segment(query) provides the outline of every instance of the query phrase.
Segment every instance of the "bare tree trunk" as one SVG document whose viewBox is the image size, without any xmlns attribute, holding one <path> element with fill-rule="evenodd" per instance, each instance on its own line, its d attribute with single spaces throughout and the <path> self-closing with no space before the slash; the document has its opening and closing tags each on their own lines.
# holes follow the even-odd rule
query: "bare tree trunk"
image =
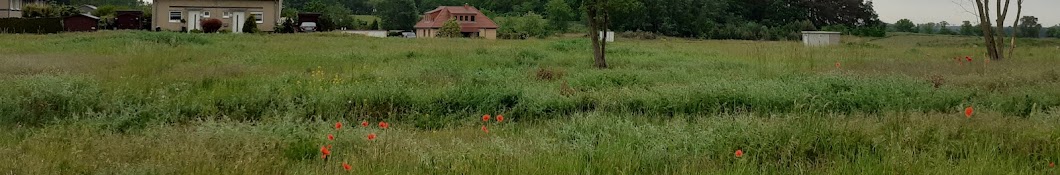
<svg viewBox="0 0 1060 175">
<path fill-rule="evenodd" d="M 996 25 L 997 25 L 995 33 L 997 34 L 996 45 L 998 54 L 996 60 L 1000 60 L 1004 59 L 1005 51 L 1004 40 L 1005 42 L 1005 35 L 1004 24 L 1007 17 L 1008 12 L 1011 0 L 1004 0 L 1004 7 L 1001 0 L 997 0 L 997 5 L 996 9 L 997 13 Z"/>
<path fill-rule="evenodd" d="M 590 37 L 593 50 L 594 60 L 595 64 L 594 65 L 595 67 L 603 69 L 608 67 L 606 62 L 605 55 L 605 44 L 601 42 L 601 38 L 600 29 L 606 29 L 606 24 L 604 21 L 606 18 L 606 11 L 600 6 L 604 5 L 599 1 L 593 1 L 586 5 L 587 15 L 589 23 Z"/>
<path fill-rule="evenodd" d="M 989 10 L 989 0 L 975 0 L 978 11 L 978 15 L 980 20 L 980 27 L 982 30 L 989 57 L 996 60 L 1000 57 L 997 50 L 997 45 L 995 42 L 995 34 L 991 27 Z"/>
<path fill-rule="evenodd" d="M 1006 58 L 1011 58 L 1013 57 L 1016 46 L 1016 41 L 1017 35 L 1019 32 L 1019 28 L 1018 26 L 1020 22 L 1021 18 L 1023 0 L 1017 0 L 1017 13 L 1016 18 L 1012 26 L 1013 28 L 1013 32 L 1010 36 L 1011 39 L 1009 51 L 1007 55 L 1006 54 Z"/>
</svg>

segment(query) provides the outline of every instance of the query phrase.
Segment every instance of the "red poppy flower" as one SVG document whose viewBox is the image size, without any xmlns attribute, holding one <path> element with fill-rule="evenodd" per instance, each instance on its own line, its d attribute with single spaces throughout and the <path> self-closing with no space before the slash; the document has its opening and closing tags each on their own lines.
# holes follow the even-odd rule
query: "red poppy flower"
<svg viewBox="0 0 1060 175">
<path fill-rule="evenodd" d="M 736 150 L 735 152 L 735 156 L 738 158 L 742 157 L 744 153 L 742 150 Z"/>
<path fill-rule="evenodd" d="M 330 134 L 327 136 L 328 140 L 334 140 L 334 136 L 331 134 Z"/>
<path fill-rule="evenodd" d="M 340 122 L 336 122 L 335 125 L 335 129 L 337 130 L 341 128 L 342 127 L 342 123 Z"/>
<path fill-rule="evenodd" d="M 1049 165 L 1050 168 L 1055 167 L 1055 162 L 1050 162 Z"/>
<path fill-rule="evenodd" d="M 483 125 L 482 124 L 481 129 L 484 133 L 489 133 L 489 131 L 485 125 Z"/>
<path fill-rule="evenodd" d="M 369 125 L 370 124 L 366 121 L 362 121 L 361 125 L 364 127 L 368 127 Z"/>
<path fill-rule="evenodd" d="M 498 115 L 496 118 L 498 122 L 503 122 L 504 118 L 504 116 L 502 115 Z"/>
<path fill-rule="evenodd" d="M 966 56 L 966 60 L 969 62 L 972 62 L 973 60 L 973 59 L 969 57 L 971 56 Z"/>
<path fill-rule="evenodd" d="M 841 68 L 841 63 L 840 62 L 836 62 L 835 65 L 836 68 Z"/>
<path fill-rule="evenodd" d="M 345 162 L 342 163 L 343 168 L 347 171 L 350 171 L 352 168 L 352 166 L 351 166 Z"/>
<path fill-rule="evenodd" d="M 388 123 L 384 122 L 381 122 L 378 124 L 380 128 L 384 129 L 388 129 L 388 125 L 389 127 Z"/>
<path fill-rule="evenodd" d="M 482 120 L 485 122 L 489 121 L 490 117 L 490 115 L 488 114 L 486 114 L 482 116 Z"/>
<path fill-rule="evenodd" d="M 326 159 L 327 156 L 331 153 L 329 149 L 331 147 L 329 146 L 322 146 L 320 152 L 321 150 L 322 156 L 322 158 Z"/>
<path fill-rule="evenodd" d="M 966 118 L 970 118 L 973 115 L 974 109 L 970 106 L 965 109 L 965 114 Z"/>
<path fill-rule="evenodd" d="M 374 140 L 376 138 L 376 134 L 372 133 L 371 132 L 368 136 L 367 134 L 367 139 L 370 141 Z"/>
</svg>

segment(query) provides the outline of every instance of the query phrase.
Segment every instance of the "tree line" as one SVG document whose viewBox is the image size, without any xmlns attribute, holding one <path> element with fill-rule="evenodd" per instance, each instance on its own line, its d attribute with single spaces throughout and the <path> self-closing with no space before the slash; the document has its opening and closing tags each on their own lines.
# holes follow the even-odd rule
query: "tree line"
<svg viewBox="0 0 1060 175">
<path fill-rule="evenodd" d="M 978 24 L 974 24 L 970 21 L 964 21 L 960 24 L 951 24 L 946 21 L 917 24 L 908 19 L 902 19 L 887 27 L 888 32 L 901 32 L 929 34 L 952 35 L 977 36 L 982 35 L 982 29 Z M 1060 37 L 1060 25 L 1046 28 L 1038 22 L 1038 18 L 1034 16 L 1022 16 L 1018 25 L 1014 27 L 1005 27 L 1004 34 L 1011 34 L 1015 32 L 1017 37 L 1029 38 L 1050 37 Z"/>
<path fill-rule="evenodd" d="M 608 24 L 610 30 L 621 31 L 638 31 L 670 36 L 709 39 L 739 39 L 772 40 L 799 39 L 798 31 L 806 30 L 831 29 L 855 35 L 884 36 L 887 27 L 878 18 L 871 1 L 857 0 L 622 0 L 615 4 L 608 15 L 615 19 Z M 505 23 L 504 19 L 513 19 L 519 22 L 507 22 L 514 24 L 526 21 L 537 22 L 544 21 L 544 26 L 532 26 L 528 29 L 512 27 L 519 36 L 532 35 L 544 35 L 561 32 L 571 32 L 571 26 L 575 27 L 574 31 L 582 30 L 587 21 L 585 7 L 585 0 L 287 0 L 283 2 L 288 9 L 285 14 L 297 12 L 322 12 L 326 18 L 343 18 L 352 14 L 380 16 L 380 28 L 394 30 L 410 30 L 423 13 L 439 6 L 458 6 L 469 4 L 481 10 L 488 16 L 495 19 L 500 18 L 497 23 Z M 518 31 L 518 30 L 542 30 L 546 31 Z M 354 21 L 347 19 L 335 19 L 339 20 Z M 313 4 L 327 4 L 322 6 Z"/>
</svg>

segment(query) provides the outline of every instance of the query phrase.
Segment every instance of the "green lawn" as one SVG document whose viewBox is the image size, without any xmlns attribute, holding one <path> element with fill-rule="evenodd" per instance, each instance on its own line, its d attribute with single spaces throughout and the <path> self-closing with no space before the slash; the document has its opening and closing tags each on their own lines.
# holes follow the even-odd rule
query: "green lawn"
<svg viewBox="0 0 1060 175">
<path fill-rule="evenodd" d="M 354 174 L 775 174 L 780 173 L 853 174 L 1056 174 L 1049 164 L 1060 159 L 1060 40 L 1023 40 L 1014 59 L 986 62 L 978 38 L 900 34 L 886 38 L 845 38 L 842 45 L 809 49 L 797 42 L 685 40 L 681 39 L 639 40 L 620 39 L 608 46 L 610 69 L 594 69 L 587 40 L 576 38 L 533 40 L 423 39 L 375 38 L 329 33 L 276 35 L 195 34 L 128 32 L 102 32 L 49 35 L 0 35 L 0 158 L 0 174 L 320 174 L 344 172 L 342 162 L 349 163 Z M 506 121 L 481 122 L 482 114 L 504 114 Z M 321 146 L 331 145 L 332 158 L 321 160 Z M 392 123 L 388 130 L 375 127 L 380 120 Z M 975 110 L 970 118 L 963 113 L 968 106 Z M 337 131 L 332 126 L 341 121 L 347 126 Z M 379 136 L 374 140 L 365 139 L 370 132 Z M 329 142 L 326 135 L 333 134 L 338 138 Z M 358 126 L 364 120 L 373 127 Z M 736 158 L 736 149 L 746 153 Z"/>
</svg>

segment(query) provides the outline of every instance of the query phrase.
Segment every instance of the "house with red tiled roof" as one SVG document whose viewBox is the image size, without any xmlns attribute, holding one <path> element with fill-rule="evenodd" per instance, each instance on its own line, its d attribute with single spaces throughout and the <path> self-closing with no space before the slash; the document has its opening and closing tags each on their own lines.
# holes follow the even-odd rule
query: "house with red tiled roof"
<svg viewBox="0 0 1060 175">
<path fill-rule="evenodd" d="M 423 18 L 415 25 L 416 33 L 418 38 L 432 38 L 436 36 L 439 30 L 445 22 L 451 19 L 458 21 L 462 34 L 467 37 L 479 37 L 489 39 L 496 39 L 498 26 L 495 22 L 491 20 L 476 8 L 466 4 L 463 6 L 441 6 L 425 13 Z"/>
</svg>

